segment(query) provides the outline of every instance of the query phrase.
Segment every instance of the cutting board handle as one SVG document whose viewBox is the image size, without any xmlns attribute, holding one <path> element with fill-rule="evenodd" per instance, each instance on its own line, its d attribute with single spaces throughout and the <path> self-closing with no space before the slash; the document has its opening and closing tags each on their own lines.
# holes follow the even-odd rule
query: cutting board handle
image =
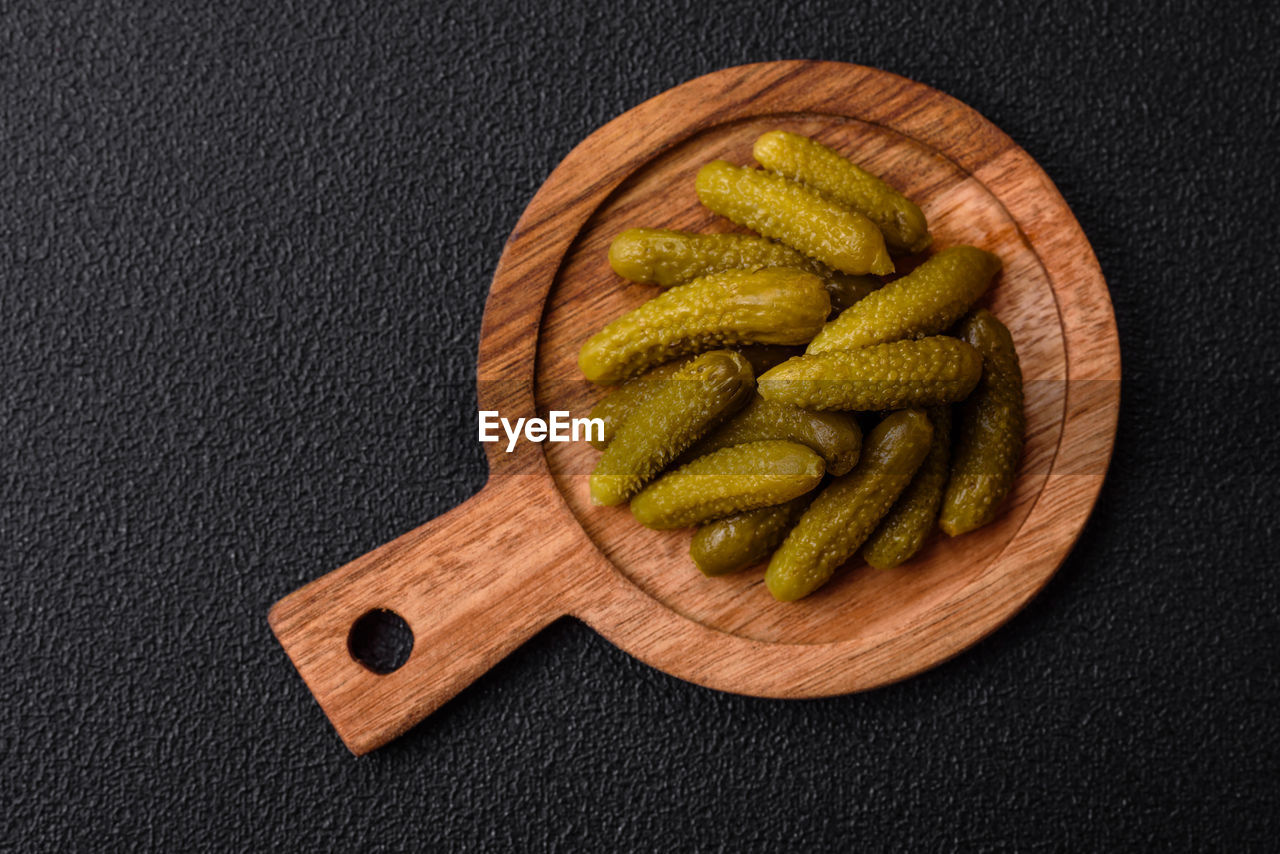
<svg viewBox="0 0 1280 854">
<path fill-rule="evenodd" d="M 571 610 L 578 572 L 574 552 L 592 549 L 579 527 L 561 518 L 563 504 L 544 474 L 494 476 L 482 491 L 458 507 L 305 586 L 276 603 L 269 615 L 271 627 L 346 745 L 359 756 L 395 738 L 436 709 L 548 623 Z M 403 666 L 381 675 L 355 659 L 348 645 L 353 626 L 364 614 L 385 609 L 401 616 L 413 633 L 413 648 Z"/>
</svg>

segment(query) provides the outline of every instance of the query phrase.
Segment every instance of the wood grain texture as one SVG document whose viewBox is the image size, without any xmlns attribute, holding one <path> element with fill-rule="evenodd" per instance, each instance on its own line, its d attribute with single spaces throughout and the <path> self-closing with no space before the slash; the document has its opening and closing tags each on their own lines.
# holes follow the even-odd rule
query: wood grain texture
<svg viewBox="0 0 1280 854">
<path fill-rule="evenodd" d="M 1027 154 L 976 112 L 940 92 L 884 72 L 841 63 L 774 62 L 729 69 L 696 79 L 641 104 L 588 137 L 552 173 L 519 220 L 496 270 L 482 328 L 478 371 L 480 406 L 516 418 L 563 408 L 580 415 L 602 394 L 579 377 L 575 357 L 585 337 L 656 291 L 620 280 L 607 267 L 607 245 L 626 226 L 729 230 L 697 204 L 692 175 L 714 157 L 749 164 L 751 143 L 762 130 L 780 127 L 814 136 L 883 176 L 918 202 L 928 215 L 937 249 L 965 241 L 998 252 L 1006 265 L 985 303 L 1011 327 L 1027 383 L 1028 445 L 1013 493 L 995 524 L 958 539 L 935 538 L 912 562 L 887 572 L 851 563 L 822 591 L 796 605 L 773 602 L 758 570 L 713 580 L 697 574 L 687 555 L 689 532 L 653 532 L 636 525 L 625 508 L 594 508 L 587 501 L 587 478 L 597 454 L 585 444 L 525 445 L 514 455 L 487 444 L 492 478 L 480 494 L 453 511 L 293 593 L 271 609 L 271 626 L 346 744 L 360 754 L 390 740 L 443 703 L 547 622 L 565 614 L 578 616 L 625 651 L 673 675 L 721 690 L 771 697 L 814 697 L 867 689 L 914 674 L 961 651 L 998 627 L 1040 590 L 1068 552 L 1093 506 L 1109 461 L 1119 404 L 1119 346 L 1109 295 L 1091 248 L 1057 189 Z M 416 634 L 413 652 L 401 670 L 378 676 L 351 659 L 346 640 L 352 622 L 377 606 L 401 613 Z"/>
</svg>

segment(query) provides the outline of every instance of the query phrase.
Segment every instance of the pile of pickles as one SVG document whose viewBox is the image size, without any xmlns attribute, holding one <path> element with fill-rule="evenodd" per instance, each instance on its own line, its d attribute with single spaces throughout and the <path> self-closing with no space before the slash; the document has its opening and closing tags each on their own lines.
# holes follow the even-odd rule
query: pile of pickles
<svg viewBox="0 0 1280 854">
<path fill-rule="evenodd" d="M 603 453 L 589 482 L 596 505 L 629 504 L 636 521 L 655 530 L 698 526 L 689 548 L 694 564 L 708 577 L 737 572 L 767 560 L 766 587 L 781 602 L 812 594 L 858 553 L 875 568 L 893 568 L 917 554 L 935 527 L 954 537 L 991 522 L 1014 482 L 1025 429 L 1021 370 L 1010 332 L 989 311 L 974 308 L 1002 267 L 998 256 L 973 246 L 955 246 L 930 254 L 908 273 L 885 281 L 895 270 L 895 257 L 923 255 L 933 242 L 922 210 L 891 186 L 816 140 L 774 130 L 758 138 L 752 152 L 762 170 L 714 160 L 697 174 L 697 194 L 706 208 L 755 233 L 698 234 L 660 229 L 630 229 L 610 245 L 609 264 L 626 279 L 666 290 L 610 324 L 583 344 L 578 362 L 588 380 L 614 387 L 590 412 L 606 427 L 596 445 Z"/>
</svg>

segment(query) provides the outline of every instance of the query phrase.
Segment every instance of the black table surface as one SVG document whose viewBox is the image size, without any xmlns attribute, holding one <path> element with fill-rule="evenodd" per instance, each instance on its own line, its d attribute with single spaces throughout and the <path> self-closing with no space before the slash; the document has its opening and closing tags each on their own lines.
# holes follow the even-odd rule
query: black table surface
<svg viewBox="0 0 1280 854">
<path fill-rule="evenodd" d="M 692 3 L 517 3 L 32 3 L 0 7 L 0 431 L 3 441 L 3 653 L 0 657 L 3 841 L 17 850 L 521 849 L 668 850 L 1264 850 L 1280 835 L 1276 419 L 1280 374 L 1276 333 L 1280 23 L 1265 3 Z M 870 693 L 818 701 L 766 701 L 713 692 L 648 669 L 571 619 L 555 623 L 404 738 L 361 760 L 348 755 L 269 631 L 265 611 L 286 592 L 466 499 L 487 477 L 475 432 L 474 357 L 489 278 L 509 229 L 553 166 L 592 129 L 654 94 L 713 69 L 780 57 L 833 59 L 877 66 L 932 85 L 972 105 L 1024 146 L 1058 184 L 1095 248 L 1113 295 L 1125 365 L 1116 457 L 1092 520 L 1057 576 L 1028 608 L 978 647 L 919 677 Z"/>
</svg>

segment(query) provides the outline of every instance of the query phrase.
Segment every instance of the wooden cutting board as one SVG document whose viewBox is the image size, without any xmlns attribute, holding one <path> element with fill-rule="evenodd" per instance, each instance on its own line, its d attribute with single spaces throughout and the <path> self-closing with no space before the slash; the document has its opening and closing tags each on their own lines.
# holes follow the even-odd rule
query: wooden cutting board
<svg viewBox="0 0 1280 854">
<path fill-rule="evenodd" d="M 628 653 L 672 675 L 715 689 L 768 697 L 816 697 L 868 689 L 910 676 L 953 656 L 1000 626 L 1046 584 L 1077 538 L 1101 487 L 1113 445 L 1120 390 L 1119 345 L 1109 294 L 1092 250 L 1060 193 L 1028 154 L 971 108 L 931 88 L 876 69 L 839 63 L 795 61 L 742 66 L 707 75 L 667 91 L 608 123 L 577 146 L 547 179 L 515 227 L 497 267 L 483 322 L 478 365 L 480 407 L 513 419 L 563 409 L 582 416 L 603 393 L 580 378 L 575 359 L 582 342 L 607 322 L 654 295 L 655 289 L 622 281 L 608 269 L 607 248 L 614 235 L 630 225 L 720 231 L 731 227 L 699 207 L 693 187 L 697 168 L 713 158 L 749 165 L 753 138 L 766 129 L 782 128 L 813 136 L 884 177 L 925 209 L 938 248 L 965 242 L 998 252 L 1006 266 L 984 302 L 1012 329 L 1026 378 L 1027 444 L 1015 489 L 995 524 L 954 540 L 938 536 L 910 563 L 887 572 L 853 562 L 819 593 L 792 605 L 771 600 L 759 569 L 720 579 L 703 579 L 687 557 L 690 533 L 643 530 L 624 508 L 590 507 L 586 481 L 598 454 L 585 443 L 486 445 L 492 476 L 467 503 L 294 592 L 271 608 L 270 625 L 346 745 L 360 755 L 402 734 L 552 620 L 577 616 Z M 413 650 L 402 668 L 380 676 L 354 659 L 347 644 L 354 621 L 377 608 L 400 614 L 414 633 Z"/>
</svg>

